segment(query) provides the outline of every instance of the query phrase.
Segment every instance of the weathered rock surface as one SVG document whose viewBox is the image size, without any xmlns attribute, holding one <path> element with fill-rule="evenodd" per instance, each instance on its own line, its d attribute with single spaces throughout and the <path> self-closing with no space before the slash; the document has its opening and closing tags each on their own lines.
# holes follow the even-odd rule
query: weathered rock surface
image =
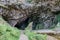
<svg viewBox="0 0 60 40">
<path fill-rule="evenodd" d="M 0 1 L 0 4 L 4 5 L 3 5 L 8 7 L 8 10 L 4 8 L 3 8 L 2 9 L 0 8 L 1 13 L 5 19 L 6 20 L 10 23 L 10 25 L 14 26 L 18 23 L 20 24 L 22 21 L 25 21 L 26 19 L 29 18 L 29 21 L 31 19 L 31 21 L 33 21 L 33 29 L 36 29 L 37 26 L 39 28 L 40 26 L 43 26 L 44 29 L 51 28 L 51 27 L 54 27 L 57 24 L 57 20 L 56 20 L 56 14 L 58 14 L 60 12 L 60 3 L 59 0 L 49 0 L 47 1 L 47 0 L 44 1 L 44 0 L 41 1 L 41 0 L 39 1 L 39 0 L 35 0 L 35 1 L 33 0 L 31 3 L 28 2 L 24 0 L 23 1 L 22 0 L 14 0 L 13 2 L 12 0 L 2 0 Z M 38 24 L 41 24 L 41 25 L 38 25 Z M 22 2 L 21 1 L 22 1 Z M 34 2 L 33 1 L 34 1 Z M 3 12 L 2 12 L 3 11 Z M 7 19 L 6 19 L 7 18 Z M 22 18 L 22 19 L 21 19 Z M 38 26 L 37 25 L 38 25 Z"/>
</svg>

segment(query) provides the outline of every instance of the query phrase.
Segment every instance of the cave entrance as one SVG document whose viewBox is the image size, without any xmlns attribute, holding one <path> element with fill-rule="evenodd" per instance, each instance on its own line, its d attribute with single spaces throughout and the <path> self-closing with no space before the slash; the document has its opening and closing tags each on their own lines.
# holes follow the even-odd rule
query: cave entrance
<svg viewBox="0 0 60 40">
<path fill-rule="evenodd" d="M 29 22 L 28 23 L 29 19 L 28 17 L 26 20 L 20 23 L 18 23 L 14 26 L 21 30 L 26 30 L 24 29 L 28 26 Z"/>
</svg>

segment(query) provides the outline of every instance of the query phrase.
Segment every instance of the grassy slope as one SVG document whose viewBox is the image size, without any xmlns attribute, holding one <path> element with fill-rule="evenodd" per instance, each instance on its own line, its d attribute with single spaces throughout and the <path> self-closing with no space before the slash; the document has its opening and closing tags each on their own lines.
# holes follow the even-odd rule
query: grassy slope
<svg viewBox="0 0 60 40">
<path fill-rule="evenodd" d="M 0 40 L 19 40 L 20 31 L 16 28 L 15 27 L 11 27 L 8 23 L 5 23 L 7 22 L 3 20 L 1 16 L 0 17 Z M 25 30 L 25 35 L 27 35 L 29 39 L 30 40 L 46 40 L 47 35 L 38 34 L 31 32 L 29 31 L 31 30 Z"/>
<path fill-rule="evenodd" d="M 0 40 L 18 40 L 19 39 L 20 31 L 16 28 L 11 27 L 11 26 L 4 21 L 0 15 Z"/>
</svg>

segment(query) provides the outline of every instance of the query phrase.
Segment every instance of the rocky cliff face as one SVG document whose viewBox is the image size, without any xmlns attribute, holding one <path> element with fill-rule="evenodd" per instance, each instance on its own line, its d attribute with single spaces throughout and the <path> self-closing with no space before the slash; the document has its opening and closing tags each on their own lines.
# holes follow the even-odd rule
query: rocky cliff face
<svg viewBox="0 0 60 40">
<path fill-rule="evenodd" d="M 32 25 L 34 26 L 31 28 L 36 29 L 36 27 L 40 29 L 40 28 L 44 28 L 44 29 L 51 28 L 51 27 L 54 27 L 57 23 L 56 15 L 59 14 L 60 11 L 60 1 L 59 0 L 49 0 L 47 1 L 47 0 L 44 1 L 44 0 L 34 0 L 30 2 L 30 1 L 27 2 L 27 1 L 24 0 L 21 2 L 21 0 L 14 0 L 13 2 L 12 0 L 2 0 L 0 1 L 0 4 L 4 5 L 4 6 L 6 6 L 7 8 L 5 8 L 0 5 L 1 7 L 0 7 L 0 13 L 3 17 L 11 26 L 15 26 L 16 24 L 20 24 L 16 26 L 22 27 L 24 29 L 26 27 L 26 25 L 28 25 L 28 23 L 32 21 L 33 23 Z M 26 21 L 26 20 L 28 20 Z M 25 22 L 27 22 L 25 23 Z M 27 23 L 27 24 L 26 24 Z M 42 27 L 41 27 L 42 26 Z"/>
</svg>

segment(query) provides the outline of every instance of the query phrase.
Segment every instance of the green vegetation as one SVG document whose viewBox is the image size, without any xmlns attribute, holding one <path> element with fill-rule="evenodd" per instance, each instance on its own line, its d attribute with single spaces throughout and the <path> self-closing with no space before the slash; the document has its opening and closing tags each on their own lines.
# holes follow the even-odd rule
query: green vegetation
<svg viewBox="0 0 60 40">
<path fill-rule="evenodd" d="M 60 14 L 57 15 L 58 22 L 60 22 Z"/>
<path fill-rule="evenodd" d="M 17 28 L 13 27 L 12 27 L 1 18 L 3 17 L 0 17 L 0 40 L 18 40 L 19 38 L 20 32 Z M 30 40 L 46 40 L 47 35 L 37 34 L 33 32 L 29 32 L 31 31 L 27 29 L 25 31 L 25 35 L 27 35 L 29 39 Z"/>
<path fill-rule="evenodd" d="M 19 40 L 20 32 L 17 28 L 14 27 L 11 27 L 8 23 L 6 23 L 6 21 L 3 20 L 2 17 L 0 16 L 0 40 Z M 38 34 L 31 31 L 31 29 L 28 27 L 31 23 L 30 22 L 26 29 L 25 32 L 24 32 L 26 36 L 28 36 L 29 40 L 46 40 L 47 37 L 46 33 L 44 36 L 43 34 Z M 59 16 L 57 16 L 58 21 L 60 21 Z M 58 24 L 58 25 L 60 25 Z M 60 26 L 59 27 L 60 27 Z"/>
<path fill-rule="evenodd" d="M 29 39 L 30 40 L 47 40 L 47 35 L 39 34 L 37 34 L 28 30 L 26 30 L 25 33 L 25 35 L 27 35 Z"/>
<path fill-rule="evenodd" d="M 39 34 L 32 32 L 33 31 L 29 28 L 32 26 L 29 26 L 33 23 L 32 22 L 30 23 L 29 24 L 25 30 L 25 35 L 27 35 L 29 39 L 30 40 L 47 40 L 47 35 L 46 34 L 42 35 L 44 34 Z"/>
<path fill-rule="evenodd" d="M 16 28 L 11 27 L 9 24 L 7 24 L 0 16 L 0 40 L 18 40 L 19 39 L 20 31 Z"/>
</svg>

